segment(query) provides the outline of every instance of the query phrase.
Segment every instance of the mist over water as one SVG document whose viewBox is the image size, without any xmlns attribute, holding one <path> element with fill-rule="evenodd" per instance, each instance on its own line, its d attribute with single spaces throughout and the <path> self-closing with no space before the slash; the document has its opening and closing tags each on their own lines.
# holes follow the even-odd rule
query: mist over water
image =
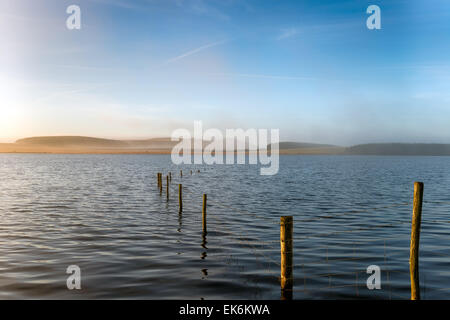
<svg viewBox="0 0 450 320">
<path fill-rule="evenodd" d="M 0 298 L 87 299 L 95 298 L 194 299 L 280 299 L 279 272 L 280 268 L 279 217 L 285 215 L 294 216 L 294 299 L 374 299 L 408 299 L 410 294 L 409 281 L 409 249 L 413 186 L 413 181 L 423 181 L 425 185 L 420 254 L 420 275 L 422 299 L 447 299 L 450 291 L 450 157 L 312 156 L 280 156 L 280 172 L 274 176 L 261 176 L 257 165 L 173 166 L 168 155 L 60 155 L 0 154 L 0 174 L 2 181 L 0 192 Z M 81 290 L 68 290 L 66 286 L 66 267 L 77 264 L 81 269 Z M 381 267 L 381 290 L 368 290 L 366 268 L 374 264 Z M 201 208 L 203 192 L 208 194 L 208 234 L 202 235 Z M 178 214 L 178 183 L 183 183 L 183 213 Z M 166 198 L 165 174 L 172 172 L 169 202 Z M 163 195 L 159 194 L 156 177 L 158 172 L 163 172 Z"/>
</svg>

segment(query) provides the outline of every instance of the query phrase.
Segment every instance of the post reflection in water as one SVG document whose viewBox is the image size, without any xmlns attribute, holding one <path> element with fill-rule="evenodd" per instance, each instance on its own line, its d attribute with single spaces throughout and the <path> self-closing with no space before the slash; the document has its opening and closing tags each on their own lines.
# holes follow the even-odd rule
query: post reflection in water
<svg viewBox="0 0 450 320">
<path fill-rule="evenodd" d="M 201 269 L 202 275 L 203 273 L 202 280 L 203 280 L 207 278 L 208 276 L 208 269 Z"/>
<path fill-rule="evenodd" d="M 182 223 L 182 216 L 181 211 L 178 215 L 178 227 L 177 232 L 181 233 Z"/>
<path fill-rule="evenodd" d="M 182 228 L 182 217 L 181 213 L 179 213 L 178 218 L 178 225 L 177 232 L 180 233 Z M 182 239 L 181 234 L 180 234 L 180 238 L 179 236 L 177 240 L 176 239 L 177 244 L 182 244 Z M 176 253 L 179 255 L 183 254 L 182 253 L 181 250 L 181 246 L 178 246 L 179 250 L 180 251 Z"/>
<path fill-rule="evenodd" d="M 207 251 L 205 251 L 209 248 L 205 245 L 207 245 L 207 240 L 206 236 L 207 234 L 208 233 L 204 232 L 202 234 L 202 238 L 201 247 L 206 250 L 202 252 L 201 257 L 202 260 L 205 260 L 207 256 Z M 202 280 L 207 278 L 208 274 L 208 269 L 204 268 L 205 269 L 201 269 L 202 275 Z"/>
<path fill-rule="evenodd" d="M 202 233 L 202 238 L 201 247 L 206 250 L 202 252 L 201 257 L 202 261 L 203 260 L 207 257 L 207 251 L 206 251 L 208 249 L 206 245 L 207 245 L 207 239 L 206 237 L 207 233 Z"/>
</svg>

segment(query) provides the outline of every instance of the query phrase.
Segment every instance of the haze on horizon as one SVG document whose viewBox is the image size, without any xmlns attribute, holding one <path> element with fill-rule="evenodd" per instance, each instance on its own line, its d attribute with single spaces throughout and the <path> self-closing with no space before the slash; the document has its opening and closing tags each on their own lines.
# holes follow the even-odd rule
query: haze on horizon
<svg viewBox="0 0 450 320">
<path fill-rule="evenodd" d="M 192 129 L 194 120 L 202 120 L 205 128 L 279 128 L 281 141 L 300 141 L 348 146 L 360 143 L 381 142 L 421 142 L 450 143 L 450 2 L 443 0 L 352 1 L 184 0 L 82 0 L 76 1 L 56 0 L 34 1 L 1 0 L 0 5 L 0 142 L 11 142 L 24 137 L 66 135 L 129 139 L 168 136 L 177 128 Z M 371 3 L 381 7 L 382 30 L 366 29 L 366 9 Z M 81 7 L 81 30 L 68 30 L 66 8 L 74 3 Z"/>
</svg>

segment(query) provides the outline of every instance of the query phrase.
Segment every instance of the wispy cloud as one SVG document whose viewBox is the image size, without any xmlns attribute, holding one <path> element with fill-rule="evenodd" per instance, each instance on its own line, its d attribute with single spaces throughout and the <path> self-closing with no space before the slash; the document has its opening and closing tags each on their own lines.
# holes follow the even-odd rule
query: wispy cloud
<svg viewBox="0 0 450 320">
<path fill-rule="evenodd" d="M 278 40 L 283 40 L 295 37 L 301 34 L 307 36 L 311 36 L 315 34 L 319 34 L 323 33 L 330 34 L 330 32 L 336 33 L 340 33 L 344 31 L 354 30 L 358 30 L 362 24 L 360 19 L 347 19 L 341 21 L 309 24 L 305 24 L 300 26 L 286 28 L 282 28 L 278 30 L 278 36 L 275 38 Z M 365 25 L 362 26 L 365 27 Z"/>
<path fill-rule="evenodd" d="M 214 2 L 210 1 L 198 0 L 187 0 L 189 1 L 181 0 L 175 0 L 175 2 L 178 7 L 182 7 L 189 12 L 198 15 L 203 16 L 207 16 L 216 19 L 226 21 L 231 18 L 221 10 L 215 7 L 219 5 L 226 5 L 226 2 L 222 0 Z"/>
<path fill-rule="evenodd" d="M 131 3 L 131 1 L 115 0 L 94 0 L 92 1 L 100 3 L 102 4 L 114 6 L 126 9 L 142 9 L 145 8 L 136 4 Z"/>
<path fill-rule="evenodd" d="M 172 63 L 193 55 L 210 48 L 221 45 L 227 42 L 227 40 L 223 40 L 221 41 L 215 42 L 204 45 L 192 50 L 186 52 L 182 54 L 168 60 L 164 63 L 164 65 Z"/>
<path fill-rule="evenodd" d="M 33 106 L 38 103 L 45 103 L 59 101 L 69 100 L 73 100 L 75 96 L 92 92 L 96 92 L 96 90 L 114 85 L 117 83 L 112 82 L 110 83 L 106 83 L 88 84 L 84 86 L 75 86 L 71 84 L 66 85 L 56 84 L 47 84 L 46 86 L 52 88 L 51 93 L 47 93 L 38 97 L 31 99 L 28 103 Z M 39 86 L 39 84 L 34 84 L 34 86 Z M 41 88 L 44 90 L 46 88 Z M 47 90 L 43 92 L 48 92 Z"/>
<path fill-rule="evenodd" d="M 274 80 L 312 80 L 316 79 L 311 77 L 293 76 L 274 75 L 260 74 L 254 74 L 234 73 L 215 73 L 209 75 L 218 76 L 238 77 L 251 78 L 271 79 Z"/>
<path fill-rule="evenodd" d="M 280 34 L 277 38 L 277 40 L 281 40 L 293 37 L 299 34 L 300 32 L 301 31 L 297 28 L 291 27 L 293 28 L 282 29 Z"/>
</svg>

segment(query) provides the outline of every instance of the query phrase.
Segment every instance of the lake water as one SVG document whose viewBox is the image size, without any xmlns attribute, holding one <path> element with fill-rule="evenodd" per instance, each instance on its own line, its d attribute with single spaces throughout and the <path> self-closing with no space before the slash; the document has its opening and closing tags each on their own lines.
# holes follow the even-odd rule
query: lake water
<svg viewBox="0 0 450 320">
<path fill-rule="evenodd" d="M 167 155 L 57 155 L 1 154 L 0 162 L 0 298 L 79 299 L 113 298 L 130 299 L 280 299 L 280 276 L 279 217 L 291 214 L 294 218 L 294 299 L 408 299 L 410 295 L 409 254 L 413 185 L 413 181 L 423 181 L 425 185 L 420 254 L 420 278 L 422 299 L 448 299 L 450 292 L 450 157 L 306 156 L 280 156 L 280 173 L 274 176 L 260 176 L 257 166 L 240 165 L 192 166 L 174 166 Z M 77 264 L 81 269 L 81 290 L 68 290 L 66 286 L 66 267 Z M 369 290 L 366 285 L 368 265 L 378 265 L 381 269 L 381 290 Z M 170 172 L 173 176 L 168 203 L 165 192 L 160 196 L 157 186 L 156 172 Z M 208 194 L 208 233 L 203 237 L 201 215 L 203 192 Z M 178 183 L 183 183 L 184 211 L 179 215 L 177 198 Z"/>
</svg>

